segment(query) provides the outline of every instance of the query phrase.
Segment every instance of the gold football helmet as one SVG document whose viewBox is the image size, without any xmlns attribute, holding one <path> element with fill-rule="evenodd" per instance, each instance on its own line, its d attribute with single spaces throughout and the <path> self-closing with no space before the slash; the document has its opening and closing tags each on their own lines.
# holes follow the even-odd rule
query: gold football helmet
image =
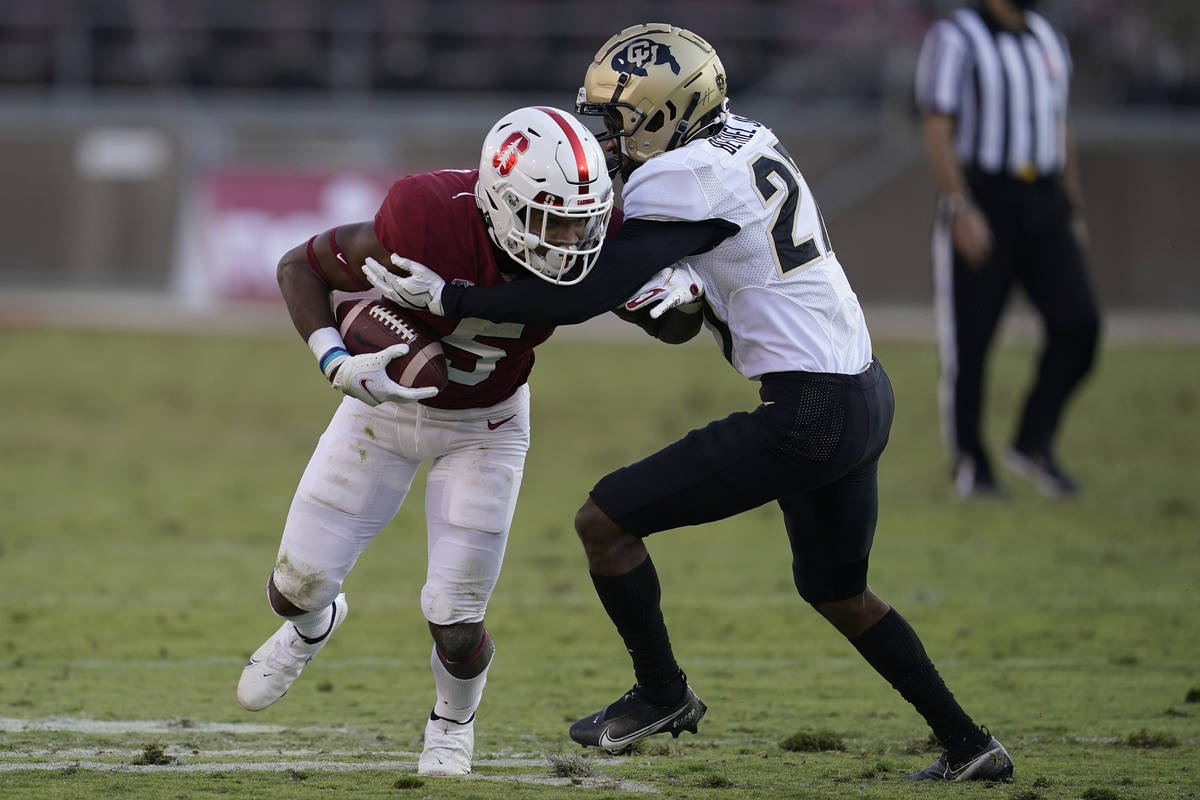
<svg viewBox="0 0 1200 800">
<path fill-rule="evenodd" d="M 610 174 L 620 171 L 623 177 L 650 158 L 688 142 L 724 121 L 726 101 L 726 79 L 724 69 L 713 47 L 701 37 L 685 29 L 662 23 L 647 23 L 626 28 L 603 45 L 590 64 L 577 97 L 576 109 L 579 114 L 603 116 L 607 131 L 595 134 L 600 143 L 616 139 L 616 152 L 606 143 Z"/>
</svg>

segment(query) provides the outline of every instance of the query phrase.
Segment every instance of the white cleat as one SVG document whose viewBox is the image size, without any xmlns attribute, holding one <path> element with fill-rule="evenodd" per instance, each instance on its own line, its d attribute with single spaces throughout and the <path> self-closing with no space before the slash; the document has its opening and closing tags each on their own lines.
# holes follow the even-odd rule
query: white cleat
<svg viewBox="0 0 1200 800">
<path fill-rule="evenodd" d="M 245 666 L 237 687 L 237 699 L 241 706 L 250 712 L 265 709 L 283 696 L 298 677 L 305 666 L 328 641 L 332 634 L 343 622 L 348 612 L 345 594 L 341 593 L 333 600 L 333 619 L 329 632 L 317 643 L 307 643 L 289 620 L 285 621 L 278 630 L 255 651 Z"/>
<path fill-rule="evenodd" d="M 466 722 L 461 724 L 447 719 L 443 719 L 431 714 L 425 730 L 424 747 L 418 762 L 418 774 L 425 776 L 449 777 L 466 775 L 471 772 L 474 744 L 474 715 Z"/>
</svg>

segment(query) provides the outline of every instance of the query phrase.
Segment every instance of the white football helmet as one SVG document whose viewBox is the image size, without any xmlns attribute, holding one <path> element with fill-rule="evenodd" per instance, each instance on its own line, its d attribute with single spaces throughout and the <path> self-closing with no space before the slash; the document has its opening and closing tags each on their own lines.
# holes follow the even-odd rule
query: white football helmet
<svg viewBox="0 0 1200 800">
<path fill-rule="evenodd" d="M 606 169 L 604 152 L 594 136 L 569 113 L 549 106 L 519 108 L 499 120 L 484 139 L 475 196 L 495 245 L 536 275 L 552 283 L 566 285 L 578 283 L 594 266 L 606 233 L 614 201 L 611 180 Z"/>
</svg>

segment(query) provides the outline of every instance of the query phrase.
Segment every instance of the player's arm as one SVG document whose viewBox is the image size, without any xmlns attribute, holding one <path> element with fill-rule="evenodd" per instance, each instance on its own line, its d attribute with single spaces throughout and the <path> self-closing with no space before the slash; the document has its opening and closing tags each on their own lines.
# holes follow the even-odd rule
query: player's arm
<svg viewBox="0 0 1200 800">
<path fill-rule="evenodd" d="M 567 287 L 536 281 L 524 280 L 489 286 L 469 287 L 445 286 L 440 298 L 446 316 L 483 318 L 495 322 L 519 322 L 527 324 L 553 326 L 579 323 L 619 307 L 658 271 L 692 255 L 707 252 L 737 230 L 723 221 L 683 222 L 665 222 L 640 219 L 626 219 L 617 237 L 605 243 L 595 268 L 579 284 Z"/>
<path fill-rule="evenodd" d="M 388 259 L 388 249 L 376 238 L 371 221 L 340 226 L 323 232 L 284 254 L 277 267 L 277 279 L 291 318 L 300 336 L 306 340 L 318 329 L 335 325 L 330 299 L 331 291 L 362 292 L 372 288 L 362 275 L 360 267 L 368 257 Z"/>
<path fill-rule="evenodd" d="M 330 299 L 332 290 L 359 292 L 372 289 L 359 269 L 367 258 L 387 258 L 388 249 L 376 238 L 371 221 L 341 226 L 319 234 L 284 254 L 277 268 L 277 281 L 296 330 L 309 345 L 318 361 L 318 366 L 336 389 L 371 405 L 377 405 L 381 400 L 402 403 L 431 397 L 437 390 L 405 388 L 395 383 L 385 374 L 388 361 L 407 352 L 407 345 L 395 345 L 377 353 L 350 356 L 337 329 Z"/>
</svg>

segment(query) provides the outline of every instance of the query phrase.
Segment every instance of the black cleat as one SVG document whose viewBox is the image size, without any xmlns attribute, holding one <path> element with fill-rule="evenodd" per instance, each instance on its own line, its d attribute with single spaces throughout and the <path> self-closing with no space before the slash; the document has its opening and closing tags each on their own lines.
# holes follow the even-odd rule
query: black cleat
<svg viewBox="0 0 1200 800">
<path fill-rule="evenodd" d="M 677 703 L 666 706 L 651 704 L 640 696 L 642 687 L 637 684 L 620 698 L 605 708 L 574 723 L 569 731 L 571 739 L 585 747 L 589 746 L 598 747 L 610 753 L 622 751 L 641 739 L 662 732 L 670 732 L 676 739 L 681 731 L 697 732 L 698 723 L 706 711 L 706 706 L 686 683 L 684 695 Z"/>
<path fill-rule="evenodd" d="M 1079 490 L 1079 484 L 1064 472 L 1051 454 L 1047 451 L 1027 452 L 1014 447 L 1006 453 L 1006 466 L 1015 473 L 1027 479 L 1046 497 L 1065 497 L 1077 494 Z"/>
<path fill-rule="evenodd" d="M 959 763 L 952 763 L 946 753 L 939 756 L 932 765 L 920 771 L 907 775 L 905 780 L 920 781 L 1011 781 L 1013 773 L 1014 765 L 1008 753 L 995 737 L 991 737 L 981 752 Z"/>
</svg>

